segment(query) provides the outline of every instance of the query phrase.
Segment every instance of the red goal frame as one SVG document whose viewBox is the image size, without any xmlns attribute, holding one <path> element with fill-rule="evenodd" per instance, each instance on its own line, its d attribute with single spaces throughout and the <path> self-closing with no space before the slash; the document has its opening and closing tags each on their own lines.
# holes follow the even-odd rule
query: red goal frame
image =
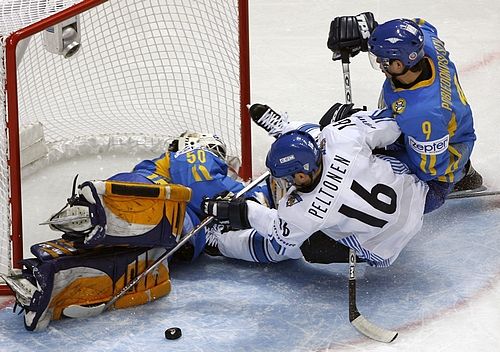
<svg viewBox="0 0 500 352">
<path fill-rule="evenodd" d="M 107 2 L 107 0 L 85 0 L 62 11 L 13 33 L 6 39 L 5 54 L 5 86 L 7 110 L 7 122 L 9 145 L 8 165 L 9 169 L 10 187 L 9 197 L 11 216 L 10 236 L 12 249 L 11 258 L 13 268 L 20 268 L 23 255 L 22 202 L 19 125 L 16 60 L 16 47 L 20 41 L 47 28 L 88 10 Z M 239 0 L 239 11 L 240 75 L 240 105 L 242 166 L 240 170 L 240 176 L 247 181 L 252 175 L 251 136 L 250 116 L 247 112 L 247 106 L 250 102 L 250 78 L 248 0 Z M 12 294 L 10 289 L 5 285 L 0 285 L 0 295 Z"/>
</svg>

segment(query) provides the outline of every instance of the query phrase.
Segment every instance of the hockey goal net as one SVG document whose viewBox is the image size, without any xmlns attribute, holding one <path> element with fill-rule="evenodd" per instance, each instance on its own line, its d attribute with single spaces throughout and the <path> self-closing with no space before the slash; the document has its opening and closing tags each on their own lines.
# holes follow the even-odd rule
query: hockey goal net
<svg viewBox="0 0 500 352">
<path fill-rule="evenodd" d="M 71 0 L 5 0 L 0 5 L 0 37 L 2 48 L 0 52 L 0 224 L 0 274 L 7 274 L 12 267 L 18 267 L 23 254 L 23 238 L 33 234 L 23 234 L 23 218 L 21 202 L 22 180 L 27 169 L 45 165 L 63 155 L 70 156 L 82 153 L 101 153 L 105 149 L 123 145 L 127 148 L 143 148 L 158 152 L 164 151 L 166 141 L 186 130 L 216 133 L 226 141 L 229 155 L 238 156 L 242 161 L 241 177 L 251 176 L 250 128 L 245 105 L 249 102 L 248 38 L 247 0 Z M 6 287 L 2 284 L 0 292 L 7 293 Z"/>
</svg>

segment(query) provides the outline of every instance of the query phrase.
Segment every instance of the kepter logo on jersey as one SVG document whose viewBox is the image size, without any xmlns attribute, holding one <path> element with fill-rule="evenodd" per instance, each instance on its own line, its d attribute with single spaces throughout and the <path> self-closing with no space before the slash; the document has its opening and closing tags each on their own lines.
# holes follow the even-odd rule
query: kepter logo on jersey
<svg viewBox="0 0 500 352">
<path fill-rule="evenodd" d="M 398 99 L 392 103 L 392 109 L 394 113 L 399 114 L 403 113 L 406 107 L 406 100 L 402 98 L 400 98 Z"/>
<path fill-rule="evenodd" d="M 449 139 L 449 135 L 445 135 L 447 136 L 441 138 L 437 140 L 422 142 L 416 140 L 410 136 L 408 138 L 411 148 L 419 154 L 434 155 L 440 154 L 444 152 L 448 149 Z"/>
</svg>

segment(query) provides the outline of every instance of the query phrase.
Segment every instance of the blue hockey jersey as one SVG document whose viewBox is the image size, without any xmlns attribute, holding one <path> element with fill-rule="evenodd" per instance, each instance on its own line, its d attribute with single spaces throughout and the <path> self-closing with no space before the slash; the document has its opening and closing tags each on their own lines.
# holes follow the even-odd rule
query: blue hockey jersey
<svg viewBox="0 0 500 352">
<path fill-rule="evenodd" d="M 424 34 L 424 45 L 425 57 L 431 68 L 432 74 L 431 78 L 420 82 L 408 89 L 396 88 L 390 78 L 386 79 L 383 88 L 380 107 L 390 107 L 394 113 L 404 137 L 404 145 L 406 152 L 401 158 L 419 178 L 425 181 L 432 180 L 453 183 L 463 176 L 463 167 L 468 159 L 476 138 L 473 126 L 472 112 L 465 96 L 460 86 L 455 66 L 450 59 L 443 42 L 438 38 L 436 28 L 421 19 L 414 19 L 420 26 Z"/>
<path fill-rule="evenodd" d="M 201 201 L 206 197 L 212 198 L 225 191 L 229 191 L 235 194 L 243 188 L 243 184 L 228 176 L 228 167 L 225 161 L 221 159 L 211 152 L 202 148 L 189 148 L 182 151 L 176 152 L 166 152 L 157 158 L 150 160 L 144 160 L 134 167 L 133 173 L 140 174 L 146 177 L 154 183 L 170 183 L 179 184 L 191 188 L 192 192 L 192 197 L 187 207 L 199 217 L 203 217 L 200 209 Z M 261 187 L 257 187 L 248 193 L 249 196 L 258 191 L 262 191 Z"/>
</svg>

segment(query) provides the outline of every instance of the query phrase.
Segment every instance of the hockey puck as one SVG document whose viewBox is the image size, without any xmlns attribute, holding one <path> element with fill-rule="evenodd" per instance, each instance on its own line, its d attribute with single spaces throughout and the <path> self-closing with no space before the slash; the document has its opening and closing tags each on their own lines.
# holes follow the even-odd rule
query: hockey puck
<svg viewBox="0 0 500 352">
<path fill-rule="evenodd" d="M 169 340 L 174 340 L 180 338 L 182 334 L 181 329 L 177 327 L 173 327 L 171 328 L 167 328 L 169 329 L 165 330 L 165 338 Z"/>
</svg>

